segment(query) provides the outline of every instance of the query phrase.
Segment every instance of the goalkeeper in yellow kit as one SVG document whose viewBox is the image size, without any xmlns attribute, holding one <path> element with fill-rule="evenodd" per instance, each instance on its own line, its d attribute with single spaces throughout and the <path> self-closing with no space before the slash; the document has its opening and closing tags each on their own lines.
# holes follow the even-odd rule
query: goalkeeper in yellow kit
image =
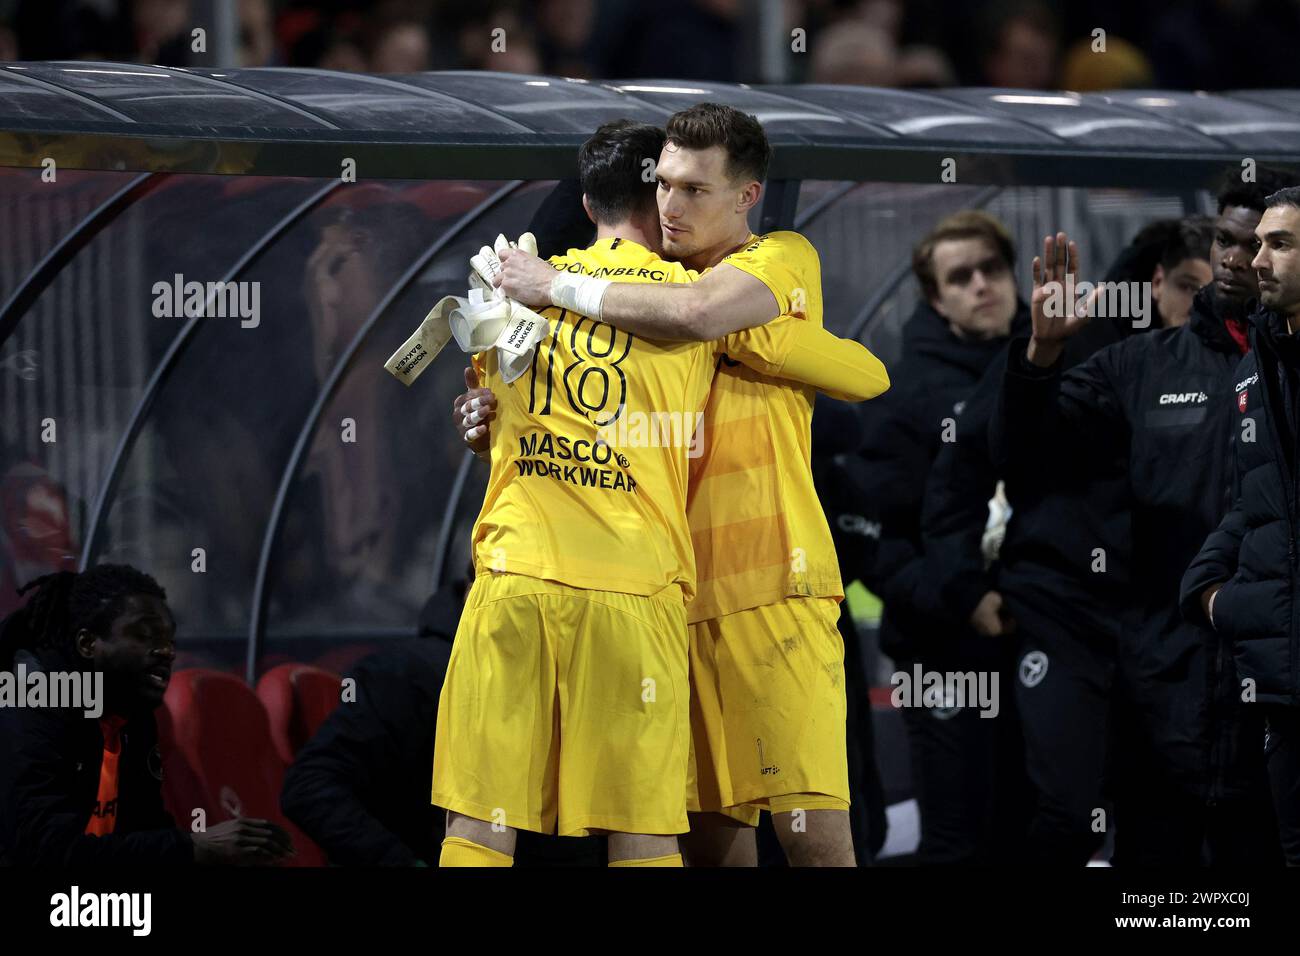
<svg viewBox="0 0 1300 956">
<path fill-rule="evenodd" d="M 848 809 L 843 643 L 836 626 L 842 589 L 831 535 L 813 485 L 810 462 L 812 391 L 736 364 L 728 349 L 705 411 L 713 440 L 691 468 L 690 526 L 698 577 L 697 594 L 689 606 L 693 761 L 690 791 L 692 862 L 751 866 L 757 856 L 751 831 L 734 825 L 756 823 L 760 809 L 771 810 L 785 854 L 794 865 L 854 865 Z M 665 254 L 707 274 L 691 284 L 636 285 L 556 271 L 536 258 L 513 252 L 502 257 L 501 289 L 520 303 L 569 307 L 638 336 L 681 341 L 711 341 L 792 313 L 821 326 L 820 265 L 814 248 L 796 232 L 753 235 L 746 218 L 759 200 L 771 150 L 758 120 L 729 107 L 705 103 L 672 115 L 656 176 Z"/>
<path fill-rule="evenodd" d="M 465 606 L 439 705 L 431 800 L 449 810 L 442 865 L 510 865 L 516 828 L 567 835 L 608 832 L 611 865 L 681 865 L 675 834 L 686 831 L 690 733 L 686 602 L 695 592 L 695 564 L 686 512 L 690 456 L 710 447 L 712 428 L 700 419 L 721 349 L 764 375 L 794 375 L 843 398 L 867 398 L 887 387 L 883 367 L 866 349 L 791 315 L 711 344 L 650 341 L 564 309 L 547 309 L 549 333 L 536 345 L 531 368 L 506 385 L 493 350 L 476 355 L 475 367 L 497 395 L 498 413 L 491 440 L 491 477 L 473 536 L 476 579 Z M 657 257 L 660 238 L 653 183 L 642 180 L 642 158 L 658 156 L 665 134 L 656 128 L 621 121 L 600 128 L 579 154 L 585 203 L 599 230 L 593 246 L 550 261 L 569 275 L 612 275 L 646 285 L 692 281 L 697 275 Z M 647 434 L 646 419 L 660 424 Z"/>
</svg>

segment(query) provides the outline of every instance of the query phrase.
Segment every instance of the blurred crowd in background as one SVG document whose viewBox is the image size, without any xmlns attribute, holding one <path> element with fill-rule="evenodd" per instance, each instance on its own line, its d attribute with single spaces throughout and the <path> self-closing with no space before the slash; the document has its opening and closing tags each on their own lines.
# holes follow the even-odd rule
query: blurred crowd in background
<svg viewBox="0 0 1300 956">
<path fill-rule="evenodd" d="M 640 0 L 237 0 L 240 66 L 289 66 L 378 73 L 479 69 L 597 79 L 665 77 L 729 82 L 803 82 L 927 88 L 966 85 L 1084 91 L 1121 88 L 1223 89 L 1291 86 L 1293 54 L 1300 44 L 1300 4 L 1293 0 L 1088 0 L 783 0 Z M 94 59 L 178 66 L 213 65 L 193 49 L 192 32 L 211 14 L 211 0 L 0 0 L 0 60 Z M 766 18 L 778 17 L 784 55 L 768 61 L 758 53 Z"/>
</svg>

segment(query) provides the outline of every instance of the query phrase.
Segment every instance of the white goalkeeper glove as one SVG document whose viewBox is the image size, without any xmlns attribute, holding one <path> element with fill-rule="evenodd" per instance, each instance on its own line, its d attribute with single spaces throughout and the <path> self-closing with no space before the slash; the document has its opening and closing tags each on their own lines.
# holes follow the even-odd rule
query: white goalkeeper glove
<svg viewBox="0 0 1300 956">
<path fill-rule="evenodd" d="M 447 296 L 437 302 L 416 331 L 385 363 L 385 369 L 409 386 L 431 363 L 440 350 L 453 338 L 464 353 L 473 354 L 496 347 L 499 367 L 504 383 L 513 382 L 530 366 L 534 348 L 549 332 L 549 324 L 544 317 L 508 297 L 492 284 L 501 269 L 498 252 L 515 247 L 536 256 L 538 246 L 532 233 L 526 232 L 515 242 L 508 242 L 502 234 L 498 236 L 493 248 L 484 246 L 471 258 L 470 289 L 465 297 Z"/>
<path fill-rule="evenodd" d="M 537 246 L 535 236 L 530 232 L 524 232 L 515 243 L 508 241 L 503 234 L 499 234 L 492 249 L 485 245 L 470 259 L 471 271 L 469 277 L 471 288 L 479 288 L 483 290 L 485 297 L 505 298 L 504 293 L 493 285 L 494 281 L 501 273 L 500 253 L 508 249 L 520 249 L 533 255 L 537 255 Z"/>
</svg>

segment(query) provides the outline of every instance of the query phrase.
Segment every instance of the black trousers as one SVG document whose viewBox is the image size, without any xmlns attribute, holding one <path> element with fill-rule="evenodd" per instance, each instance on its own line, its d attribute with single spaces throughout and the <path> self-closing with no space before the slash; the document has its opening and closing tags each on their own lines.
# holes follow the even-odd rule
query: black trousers
<svg viewBox="0 0 1300 956">
<path fill-rule="evenodd" d="M 839 627 L 845 646 L 845 670 L 847 713 L 846 743 L 850 786 L 850 821 L 856 859 L 859 866 L 869 865 L 884 844 L 887 824 L 883 788 L 876 759 L 874 731 L 867 676 L 863 665 L 860 639 L 849 612 L 848 602 L 842 602 Z"/>
<path fill-rule="evenodd" d="M 1116 797 L 1117 830 L 1113 865 L 1120 867 L 1279 867 L 1283 862 L 1274 813 L 1267 789 L 1259 786 L 1240 796 L 1211 802 L 1160 781 L 1143 781 L 1139 774 L 1127 781 Z"/>
<path fill-rule="evenodd" d="M 996 865 L 1022 862 L 1030 792 L 1025 772 L 1021 731 L 1013 694 L 1009 692 L 1013 646 L 1009 643 L 965 633 L 923 658 L 895 661 L 899 671 L 910 674 L 918 662 L 923 670 L 942 673 L 980 671 L 998 675 L 997 716 L 984 718 L 976 705 L 959 708 L 903 707 L 902 714 L 908 734 L 913 785 L 919 805 L 921 836 L 916 862 L 920 865 Z"/>
<path fill-rule="evenodd" d="M 1283 857 L 1264 758 L 1264 720 L 1258 708 L 1241 705 L 1232 671 L 1225 671 L 1211 692 L 1208 673 L 1215 649 L 1209 643 L 1189 645 L 1177 668 L 1149 654 L 1149 648 L 1129 645 L 1131 638 L 1122 634 L 1119 641 L 1119 676 L 1112 724 L 1117 732 L 1113 738 L 1108 789 L 1114 798 L 1116 817 L 1115 866 L 1234 867 L 1282 866 Z"/>
<path fill-rule="evenodd" d="M 1231 797 L 1207 801 L 1210 775 L 1227 771 L 1210 765 L 1209 725 L 1196 729 L 1205 718 L 1205 661 L 1199 650 L 1188 658 L 1186 673 L 1152 672 L 1152 658 L 1118 627 L 1108 632 L 1081 628 L 1068 608 L 1005 593 L 1008 607 L 1018 624 L 1020 651 L 1015 688 L 1024 730 L 1027 769 L 1036 793 L 1026 852 L 1031 864 L 1081 866 L 1101 847 L 1108 832 L 1115 832 L 1115 866 L 1275 865 L 1281 861 L 1275 818 L 1262 767 L 1248 780 L 1234 767 Z M 1233 732 L 1244 738 L 1250 735 L 1235 723 Z"/>
<path fill-rule="evenodd" d="M 1266 750 L 1273 802 L 1283 851 L 1288 866 L 1300 866 L 1300 708 L 1274 708 L 1267 715 L 1268 737 Z"/>
<path fill-rule="evenodd" d="M 1057 605 L 1051 614 L 1037 604 L 1004 593 L 1008 609 L 1016 621 L 1019 646 L 1013 685 L 1023 729 L 1027 771 L 1034 795 L 1027 840 L 1027 861 L 1040 866 L 1083 866 L 1101 846 L 1111 825 L 1112 812 L 1103 793 L 1116 678 L 1114 633 L 1088 633 L 1079 629 L 1064 606 Z"/>
</svg>

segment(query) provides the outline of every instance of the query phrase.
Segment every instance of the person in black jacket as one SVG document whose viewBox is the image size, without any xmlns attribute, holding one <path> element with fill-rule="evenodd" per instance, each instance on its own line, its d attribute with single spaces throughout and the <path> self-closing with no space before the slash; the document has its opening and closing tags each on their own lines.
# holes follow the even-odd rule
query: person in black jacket
<svg viewBox="0 0 1300 956">
<path fill-rule="evenodd" d="M 1116 620 L 1127 580 L 1128 523 L 1127 478 L 1121 463 L 1066 473 L 1045 487 L 1012 483 L 1004 489 L 1008 518 L 1000 541 L 998 523 L 989 518 L 989 501 L 1004 484 L 988 453 L 987 430 L 1006 367 L 1004 357 L 991 366 L 964 407 L 955 441 L 944 446 L 928 479 L 922 525 L 929 574 L 945 603 L 959 614 L 970 614 L 985 593 L 997 592 L 1016 622 L 1019 666 L 1008 679 L 1023 732 L 1026 766 L 1036 794 L 1026 847 L 1030 861 L 1042 865 L 1084 865 L 1105 839 L 1096 824 L 1096 809 L 1102 808 L 1108 720 L 1116 667 Z M 1186 322 L 1195 290 L 1187 286 L 1210 277 L 1211 222 L 1200 217 L 1187 220 L 1160 220 L 1143 228 L 1107 272 L 1108 281 L 1150 281 L 1155 314 L 1145 328 L 1178 326 Z M 1130 321 L 1099 320 L 1068 341 L 1062 367 L 1071 368 L 1105 345 L 1144 330 Z M 1106 574 L 1095 573 L 1097 548 L 1106 556 Z"/>
<path fill-rule="evenodd" d="M 450 640 L 439 636 L 403 640 L 358 662 L 347 675 L 355 682 L 354 696 L 345 697 L 300 751 L 286 773 L 281 798 L 281 811 L 325 851 L 330 864 L 348 866 L 413 866 L 437 863 L 445 814 L 429 802 L 428 785 L 437 702 L 450 653 Z"/>
<path fill-rule="evenodd" d="M 1297 565 L 1297 542 L 1300 535 L 1298 441 L 1300 430 L 1300 289 L 1300 186 L 1273 193 L 1255 232 L 1260 248 L 1251 265 L 1257 270 L 1261 309 L 1251 316 L 1251 350 L 1236 369 L 1234 391 L 1224 396 L 1234 423 L 1237 498 L 1233 507 L 1210 536 L 1183 576 L 1181 604 L 1187 620 L 1210 625 L 1230 644 L 1245 703 L 1263 710 L 1267 720 L 1266 753 L 1283 848 L 1289 866 L 1300 866 L 1300 631 L 1296 615 L 1300 575 Z"/>
<path fill-rule="evenodd" d="M 180 829 L 164 808 L 161 794 L 162 764 L 153 712 L 162 701 L 175 656 L 175 624 L 163 591 L 151 577 L 129 566 L 104 564 L 78 574 L 68 571 L 46 575 L 25 585 L 19 592 L 36 591 L 25 605 L 5 619 L 0 635 L 0 667 L 29 676 L 39 669 L 49 680 L 60 674 L 88 674 L 102 682 L 102 712 L 97 718 L 74 706 L 0 707 L 0 861 L 10 865 L 77 866 L 172 865 L 228 863 L 263 864 L 278 862 L 293 852 L 290 837 L 281 827 L 265 820 L 234 819 L 193 834 Z"/>
<path fill-rule="evenodd" d="M 859 580 L 872 545 L 865 519 L 860 513 L 865 497 L 861 492 L 862 482 L 853 470 L 855 452 L 862 442 L 862 423 L 856 408 L 818 394 L 814 411 L 812 466 L 816 488 L 834 540 L 843 582 Z M 841 602 L 838 626 L 844 641 L 847 712 L 847 746 L 850 780 L 850 821 L 855 853 L 861 865 L 868 865 L 883 846 L 887 827 L 884 794 L 875 753 L 875 737 L 869 693 L 869 682 L 859 634 L 847 601 Z"/>
<path fill-rule="evenodd" d="M 431 804 L 429 782 L 439 697 L 464 596 L 465 582 L 442 587 L 429 599 L 421 616 L 421 637 L 400 641 L 359 661 L 348 676 L 354 681 L 353 694 L 344 699 L 301 750 L 287 772 L 281 796 L 282 811 L 324 850 L 331 864 L 347 866 L 431 866 L 437 863 L 445 827 L 445 812 Z M 515 857 L 517 866 L 568 865 L 603 865 L 606 855 L 600 837 L 564 838 L 520 831 Z"/>
<path fill-rule="evenodd" d="M 1110 719 L 1123 746 L 1113 767 L 1117 864 L 1278 863 L 1275 825 L 1249 717 L 1240 711 L 1230 659 L 1178 614 L 1178 583 L 1183 568 L 1224 513 L 1230 488 L 1228 398 L 1232 392 L 1234 370 L 1244 349 L 1245 306 L 1255 293 L 1253 233 L 1275 174 L 1260 169 L 1258 183 L 1233 183 L 1220 194 L 1216 235 L 1211 254 L 1215 283 L 1196 294 L 1188 324 L 1125 339 L 1062 375 L 1059 360 L 1067 340 L 1087 324 L 1070 302 L 1054 316 L 1045 305 L 1077 268 L 1077 252 L 1062 233 L 1045 241 L 1044 258 L 1034 262 L 1033 336 L 1013 343 L 990 429 L 990 446 L 999 469 L 1024 487 L 1050 488 L 1054 482 L 1088 476 L 1120 459 L 1127 475 L 1131 533 L 1128 583 L 1119 622 L 1118 701 Z M 1106 555 L 1099 539 L 1094 548 L 1098 574 L 1106 574 Z"/>
<path fill-rule="evenodd" d="M 882 601 L 881 645 L 902 676 L 921 671 L 998 674 L 1000 680 L 1012 663 L 1009 635 L 1014 628 L 996 591 L 977 588 L 961 603 L 940 592 L 927 560 L 922 539 L 922 506 L 927 477 L 942 449 L 963 431 L 963 407 L 985 370 L 1004 352 L 1009 335 L 1028 327 L 1027 308 L 1017 300 L 1013 274 L 1014 251 L 1009 235 L 999 221 L 980 211 L 962 211 L 942 220 L 914 251 L 913 266 L 924 296 L 904 330 L 904 353 L 863 448 L 869 482 L 864 495 L 865 519 L 879 526 L 879 543 L 861 579 Z M 1019 852 L 1026 788 L 1015 715 L 981 718 L 979 708 L 951 706 L 904 706 L 902 714 L 909 738 L 913 785 L 920 809 L 921 837 L 918 860 L 922 865 L 983 863 L 1012 858 Z M 987 514 L 987 503 L 975 521 L 982 530 Z"/>
</svg>

